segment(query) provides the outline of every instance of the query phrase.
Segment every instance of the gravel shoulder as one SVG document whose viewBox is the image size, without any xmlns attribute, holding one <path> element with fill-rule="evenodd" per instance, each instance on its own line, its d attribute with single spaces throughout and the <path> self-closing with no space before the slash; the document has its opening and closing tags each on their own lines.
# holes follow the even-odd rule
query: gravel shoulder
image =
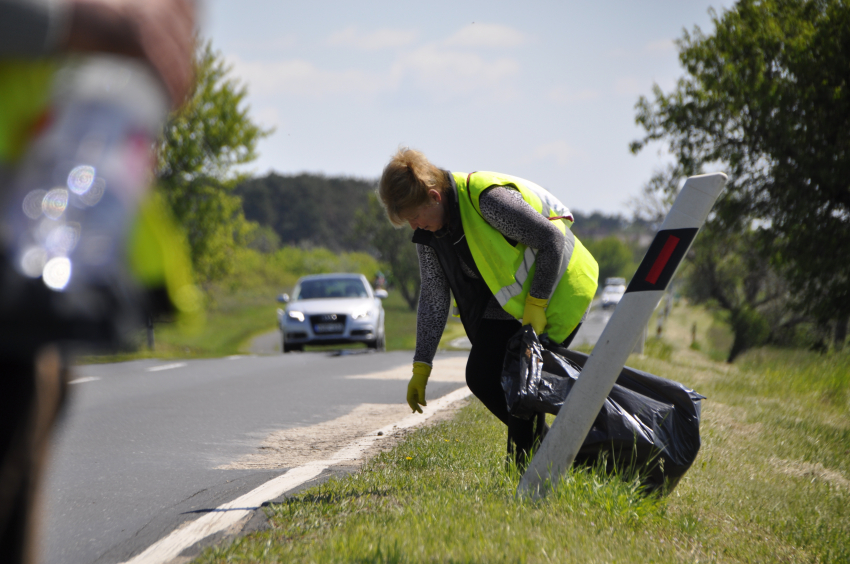
<svg viewBox="0 0 850 564">
<path fill-rule="evenodd" d="M 275 431 L 268 435 L 257 450 L 229 463 L 219 466 L 218 469 L 281 469 L 297 467 L 312 462 L 326 459 L 357 439 L 374 433 L 379 429 L 398 421 L 410 414 L 410 408 L 403 401 L 396 404 L 361 404 L 350 412 L 335 419 L 308 426 Z M 461 357 L 435 358 L 431 382 L 464 382 L 466 359 Z M 347 379 L 392 380 L 407 380 L 410 376 L 409 367 L 400 368 L 374 373 L 352 376 Z M 399 431 L 381 441 L 372 451 L 386 450 L 396 445 L 410 430 Z M 426 420 L 425 424 L 430 425 L 450 417 L 464 402 L 456 402 L 453 406 Z M 360 463 L 373 456 L 375 452 L 370 452 Z"/>
</svg>

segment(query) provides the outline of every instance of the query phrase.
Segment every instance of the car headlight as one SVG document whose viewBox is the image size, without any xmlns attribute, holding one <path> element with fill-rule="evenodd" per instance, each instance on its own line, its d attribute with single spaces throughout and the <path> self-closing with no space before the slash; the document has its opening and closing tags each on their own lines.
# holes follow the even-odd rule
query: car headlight
<svg viewBox="0 0 850 564">
<path fill-rule="evenodd" d="M 355 320 L 362 319 L 370 318 L 372 314 L 372 310 L 368 308 L 359 310 L 353 312 L 351 317 Z"/>
<path fill-rule="evenodd" d="M 288 311 L 287 314 L 290 319 L 296 320 L 299 322 L 303 322 L 305 318 L 303 313 L 299 311 Z"/>
</svg>

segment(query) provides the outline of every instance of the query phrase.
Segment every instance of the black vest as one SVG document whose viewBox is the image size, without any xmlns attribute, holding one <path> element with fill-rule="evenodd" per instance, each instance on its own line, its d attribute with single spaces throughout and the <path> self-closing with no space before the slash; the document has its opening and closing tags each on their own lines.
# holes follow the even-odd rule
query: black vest
<svg viewBox="0 0 850 564">
<path fill-rule="evenodd" d="M 447 214 L 447 224 L 440 230 L 435 232 L 419 229 L 414 230 L 412 242 L 428 246 L 435 250 L 441 267 L 446 277 L 460 312 L 460 317 L 468 337 L 474 343 L 478 326 L 493 295 L 481 276 L 476 279 L 466 275 L 461 265 L 461 257 L 463 263 L 478 274 L 477 269 L 464 233 L 457 196 L 457 189 L 453 176 L 447 173 L 452 188 L 445 195 Z"/>
</svg>

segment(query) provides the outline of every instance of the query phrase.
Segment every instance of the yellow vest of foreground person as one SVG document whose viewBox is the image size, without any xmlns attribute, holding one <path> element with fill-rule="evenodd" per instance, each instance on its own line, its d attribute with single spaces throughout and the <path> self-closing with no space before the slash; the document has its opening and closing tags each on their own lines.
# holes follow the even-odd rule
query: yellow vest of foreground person
<svg viewBox="0 0 850 564">
<path fill-rule="evenodd" d="M 52 62 L 44 60 L 12 60 L 0 59 L 0 166 L 12 166 L 22 155 L 27 145 L 32 139 L 38 127 L 45 121 L 49 104 L 50 92 L 55 66 Z"/>
<path fill-rule="evenodd" d="M 535 270 L 536 251 L 521 243 L 513 245 L 484 219 L 480 212 L 479 198 L 482 192 L 490 186 L 503 186 L 517 190 L 531 207 L 548 218 L 571 216 L 568 209 L 550 193 L 532 182 L 508 175 L 491 172 L 475 172 L 471 174 L 452 172 L 457 188 L 462 224 L 475 263 L 485 282 L 503 309 L 516 318 L 522 318 L 528 293 Z M 590 253 L 571 232 L 572 219 L 554 219 L 554 223 L 564 236 L 564 252 L 557 283 L 554 288 L 546 311 L 547 323 L 545 331 L 554 343 L 560 343 L 576 328 L 590 304 L 597 289 L 598 265 Z"/>
</svg>

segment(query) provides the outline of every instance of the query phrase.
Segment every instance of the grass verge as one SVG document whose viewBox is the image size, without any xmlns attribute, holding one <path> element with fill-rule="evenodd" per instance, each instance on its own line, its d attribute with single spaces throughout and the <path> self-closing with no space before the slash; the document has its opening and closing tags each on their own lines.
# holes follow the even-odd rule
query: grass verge
<svg viewBox="0 0 850 564">
<path fill-rule="evenodd" d="M 235 294 L 222 294 L 213 300 L 207 311 L 205 323 L 199 330 L 186 331 L 171 323 L 157 323 L 154 328 L 154 350 L 147 349 L 145 331 L 140 331 L 130 340 L 136 344 L 136 350 L 107 355 L 93 355 L 81 357 L 79 363 L 117 362 L 145 358 L 197 358 L 226 356 L 241 353 L 246 342 L 255 336 L 276 329 L 276 298 L 277 293 L 274 288 L 257 288 Z"/>
<path fill-rule="evenodd" d="M 818 356 L 800 351 L 757 350 L 745 355 L 736 366 L 716 362 L 690 347 L 692 320 L 705 313 L 691 308 L 675 307 L 660 343 L 648 349 L 646 357 L 629 359 L 632 366 L 689 384 L 709 398 L 703 404 L 702 447 L 699 457 L 672 494 L 662 499 L 643 495 L 634 483 L 588 471 L 573 471 L 546 500 L 535 502 L 515 498 L 518 473 L 504 467 L 505 429 L 475 399 L 451 421 L 418 431 L 394 450 L 378 455 L 357 474 L 318 486 L 268 509 L 271 528 L 206 551 L 197 562 L 823 562 L 850 562 L 850 390 L 849 355 Z"/>
<path fill-rule="evenodd" d="M 136 345 L 136 350 L 106 355 L 93 355 L 81 357 L 79 362 L 83 364 L 125 361 L 146 358 L 191 358 L 218 357 L 244 353 L 252 338 L 277 329 L 276 311 L 281 305 L 274 301 L 281 290 L 277 287 L 258 287 L 232 292 L 217 292 L 208 309 L 205 323 L 201 329 L 193 332 L 183 330 L 171 323 L 156 324 L 154 330 L 155 347 L 152 351 L 147 348 L 145 331 L 141 331 L 131 339 Z M 387 350 L 414 350 L 416 337 L 416 311 L 411 311 L 399 292 L 389 291 L 389 297 L 384 301 Z M 449 320 L 440 347 L 450 349 L 449 342 L 454 339 L 466 335 L 459 321 Z M 307 347 L 308 350 L 351 348 L 362 348 L 366 345 L 355 344 L 344 346 Z"/>
</svg>

